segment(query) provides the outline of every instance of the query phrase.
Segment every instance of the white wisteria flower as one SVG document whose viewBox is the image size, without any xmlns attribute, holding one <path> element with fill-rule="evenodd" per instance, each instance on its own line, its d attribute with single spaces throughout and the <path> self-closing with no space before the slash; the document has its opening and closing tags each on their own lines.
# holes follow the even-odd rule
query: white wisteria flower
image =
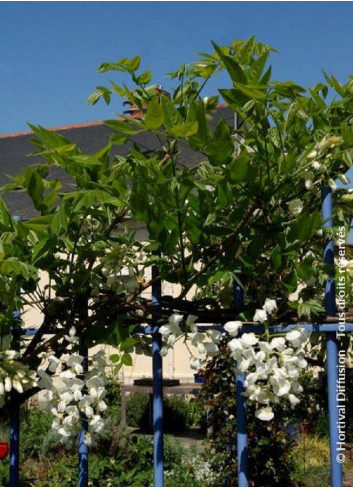
<svg viewBox="0 0 353 489">
<path fill-rule="evenodd" d="M 270 343 L 271 347 L 272 348 L 280 352 L 284 350 L 286 341 L 284 337 L 276 337 L 272 339 Z"/>
<path fill-rule="evenodd" d="M 308 152 L 307 158 L 308 160 L 312 160 L 316 158 L 317 158 L 318 154 L 319 153 L 315 150 L 312 150 L 309 154 Z"/>
<path fill-rule="evenodd" d="M 274 414 L 271 407 L 269 405 L 268 407 L 264 407 L 257 410 L 256 409 L 255 415 L 257 418 L 263 421 L 269 421 L 273 419 L 274 415 Z"/>
<path fill-rule="evenodd" d="M 202 365 L 202 361 L 198 358 L 192 358 L 190 363 L 190 367 L 194 370 L 198 370 L 200 369 Z"/>
<path fill-rule="evenodd" d="M 267 312 L 263 309 L 256 309 L 255 314 L 253 318 L 254 323 L 255 322 L 259 322 L 262 323 L 266 321 L 267 319 Z"/>
<path fill-rule="evenodd" d="M 207 336 L 210 338 L 213 343 L 218 344 L 221 340 L 223 336 L 223 333 L 219 331 L 212 329 L 210 329 L 206 331 Z"/>
<path fill-rule="evenodd" d="M 104 421 L 101 416 L 107 407 L 104 398 L 106 394 L 105 386 L 107 381 L 105 377 L 106 360 L 103 351 L 99 351 L 91 357 L 91 368 L 89 372 L 85 372 L 82 366 L 84 361 L 84 357 L 76 353 L 69 355 L 64 363 L 69 369 L 61 371 L 59 376 L 66 387 L 59 386 L 53 381 L 52 377 L 40 368 L 38 372 L 40 387 L 48 389 L 44 394 L 44 399 L 47 403 L 46 410 L 56 417 L 52 425 L 52 429 L 58 433 L 63 443 L 66 443 L 69 438 L 77 435 L 81 428 L 82 415 L 89 419 L 89 428 L 92 433 L 98 433 L 104 428 Z M 92 435 L 85 437 L 90 444 L 92 441 Z M 58 367 L 64 368 L 61 363 L 56 362 Z M 79 364 L 82 368 L 76 368 Z"/>
<path fill-rule="evenodd" d="M 314 183 L 312 179 L 305 179 L 305 186 L 307 190 L 311 190 L 314 186 Z"/>
<path fill-rule="evenodd" d="M 187 318 L 185 322 L 186 326 L 189 328 L 192 333 L 196 333 L 197 331 L 197 325 L 194 323 L 197 321 L 198 317 L 194 315 L 190 314 Z"/>
<path fill-rule="evenodd" d="M 215 356 L 218 353 L 219 349 L 217 345 L 213 343 L 209 342 L 208 342 L 204 343 L 204 344 L 207 355 L 211 356 Z"/>
<path fill-rule="evenodd" d="M 242 321 L 228 321 L 224 326 L 224 330 L 231 336 L 237 336 L 239 331 L 243 324 Z"/>
<path fill-rule="evenodd" d="M 48 369 L 51 373 L 55 373 L 58 367 L 61 363 L 59 359 L 53 355 L 50 355 L 48 359 L 49 363 Z"/>
<path fill-rule="evenodd" d="M 257 336 L 253 333 L 245 333 L 241 336 L 240 341 L 241 343 L 244 348 L 255 345 L 257 344 L 259 340 Z"/>
<path fill-rule="evenodd" d="M 243 350 L 243 346 L 239 339 L 235 338 L 234 338 L 229 342 L 227 344 L 228 347 L 232 353 L 235 353 L 239 351 Z"/>
<path fill-rule="evenodd" d="M 83 356 L 76 353 L 75 353 L 71 355 L 70 356 L 67 361 L 67 365 L 71 367 L 71 368 L 75 373 L 79 375 L 83 373 L 83 366 L 82 364 L 84 360 Z"/>
<path fill-rule="evenodd" d="M 274 313 L 274 312 L 278 310 L 277 304 L 275 300 L 268 298 L 266 298 L 263 308 L 264 311 L 266 311 L 266 313 L 270 315 Z"/>
<path fill-rule="evenodd" d="M 294 215 L 297 215 L 301 213 L 304 207 L 304 206 L 303 202 L 299 199 L 295 199 L 290 202 L 289 201 L 288 208 L 290 213 Z"/>
</svg>

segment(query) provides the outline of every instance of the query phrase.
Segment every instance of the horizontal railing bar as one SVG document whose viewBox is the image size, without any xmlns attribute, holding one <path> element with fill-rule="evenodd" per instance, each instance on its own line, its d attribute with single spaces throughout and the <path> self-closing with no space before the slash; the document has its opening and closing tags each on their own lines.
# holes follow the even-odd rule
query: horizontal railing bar
<svg viewBox="0 0 353 489">
<path fill-rule="evenodd" d="M 324 333 L 335 332 L 353 332 L 353 323 L 344 323 L 344 327 L 338 323 L 309 324 L 307 323 L 297 323 L 289 324 L 285 323 L 269 326 L 270 331 L 274 333 L 285 333 L 290 331 L 295 328 L 302 328 L 309 332 L 320 332 Z M 133 330 L 132 334 L 144 334 L 149 335 L 157 333 L 159 329 L 159 326 L 145 326 L 139 325 Z M 254 332 L 255 333 L 261 333 L 265 331 L 265 327 L 262 325 L 257 325 L 250 323 L 244 323 L 239 332 L 244 333 Z M 199 331 L 206 331 L 210 329 L 222 331 L 224 327 L 220 324 L 211 324 L 199 323 L 198 326 Z M 35 335 L 38 331 L 38 329 L 22 329 L 22 335 Z M 136 321 L 128 321 L 132 324 L 136 323 Z M 50 332 L 49 334 L 55 334 Z"/>
<path fill-rule="evenodd" d="M 353 323 L 345 323 L 344 328 L 337 323 L 314 324 L 300 323 L 295 323 L 293 324 L 281 324 L 269 326 L 270 332 L 277 333 L 285 333 L 297 328 L 302 328 L 309 332 L 320 332 L 324 333 L 335 332 L 353 332 Z M 240 334 L 252 332 L 257 333 L 261 333 L 265 331 L 265 327 L 262 325 L 257 325 L 246 323 L 245 322 L 239 332 Z M 152 327 L 148 326 L 138 326 L 133 330 L 133 334 L 153 334 L 160 328 L 157 326 Z M 221 325 L 216 325 L 212 324 L 208 325 L 203 324 L 198 326 L 199 331 L 206 331 L 210 329 L 221 331 L 224 327 Z"/>
</svg>

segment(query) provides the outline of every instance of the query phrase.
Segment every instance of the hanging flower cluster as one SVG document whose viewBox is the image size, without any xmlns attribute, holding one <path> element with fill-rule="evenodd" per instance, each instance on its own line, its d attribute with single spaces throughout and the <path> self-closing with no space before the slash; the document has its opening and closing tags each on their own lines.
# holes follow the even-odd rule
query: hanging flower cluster
<svg viewBox="0 0 353 489">
<path fill-rule="evenodd" d="M 56 417 L 51 426 L 58 434 L 64 443 L 79 432 L 82 426 L 82 421 L 86 419 L 88 426 L 88 431 L 85 438 L 85 443 L 90 445 L 92 441 L 92 435 L 100 433 L 104 427 L 104 421 L 101 414 L 106 410 L 107 406 L 104 400 L 106 393 L 105 386 L 107 382 L 105 375 L 106 363 L 104 351 L 99 351 L 90 358 L 90 366 L 89 371 L 85 372 L 83 367 L 84 357 L 77 353 L 71 354 L 64 363 L 53 355 L 48 357 L 48 369 L 51 374 L 55 374 L 59 371 L 56 380 L 44 370 L 38 370 L 39 379 L 38 385 L 45 390 L 46 410 Z"/>
<path fill-rule="evenodd" d="M 237 361 L 237 372 L 247 372 L 245 384 L 247 397 L 252 401 L 265 405 L 256 411 L 256 416 L 263 421 L 270 421 L 274 415 L 270 404 L 276 404 L 282 398 L 287 398 L 293 407 L 299 402 L 298 394 L 303 390 L 297 379 L 302 371 L 307 365 L 304 355 L 304 347 L 308 339 L 308 334 L 302 329 L 295 329 L 283 337 L 275 337 L 268 341 L 261 341 L 252 333 L 245 333 L 239 339 L 234 338 L 227 344 L 231 352 L 231 357 Z"/>
<path fill-rule="evenodd" d="M 29 389 L 37 385 L 35 372 L 28 369 L 28 368 L 18 361 L 20 354 L 13 350 L 8 350 L 0 352 L 0 408 L 5 404 L 6 395 L 10 394 L 13 390 L 20 394 Z"/>
<path fill-rule="evenodd" d="M 284 336 L 278 335 L 270 338 L 268 333 L 266 341 L 261 339 L 253 333 L 247 333 L 239 334 L 243 325 L 242 321 L 231 321 L 226 323 L 222 330 L 209 329 L 201 333 L 195 323 L 198 317 L 189 315 L 185 322 L 189 332 L 193 333 L 191 343 L 204 358 L 191 357 L 191 368 L 199 370 L 205 362 L 207 357 L 211 357 L 217 354 L 221 340 L 227 336 L 231 337 L 227 344 L 231 357 L 236 361 L 237 373 L 247 373 L 245 385 L 248 399 L 262 406 L 256 412 L 256 416 L 263 421 L 270 421 L 274 415 L 271 407 L 285 397 L 293 407 L 299 402 L 298 394 L 302 393 L 302 387 L 297 380 L 301 372 L 307 365 L 304 351 L 310 335 L 302 328 L 295 328 Z M 183 316 L 179 314 L 172 314 L 168 323 L 160 328 L 163 341 L 161 355 L 166 355 L 169 348 L 173 347 L 178 338 L 185 335 L 180 325 L 183 320 Z M 255 311 L 253 322 L 264 324 L 267 332 L 268 332 L 268 322 L 277 310 L 277 305 L 275 300 L 267 298 L 262 308 Z"/>
<path fill-rule="evenodd" d="M 326 169 L 326 164 L 332 157 L 332 152 L 343 143 L 343 138 L 339 136 L 325 136 L 321 141 L 316 144 L 314 149 L 308 153 L 306 157 L 310 167 L 304 174 L 306 188 L 309 190 L 313 188 L 315 180 L 315 173 L 325 173 Z M 333 179 L 329 179 L 328 183 L 334 191 L 337 189 L 337 185 Z M 337 177 L 345 184 L 349 183 L 349 181 L 345 175 L 341 174 Z"/>
</svg>

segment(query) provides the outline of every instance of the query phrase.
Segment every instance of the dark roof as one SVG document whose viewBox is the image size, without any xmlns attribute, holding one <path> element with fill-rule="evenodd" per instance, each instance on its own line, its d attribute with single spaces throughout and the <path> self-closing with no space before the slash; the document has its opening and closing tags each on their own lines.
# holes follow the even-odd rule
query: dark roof
<svg viewBox="0 0 353 489">
<path fill-rule="evenodd" d="M 42 157 L 33 155 L 36 149 L 30 141 L 34 134 L 29 132 L 0 136 L 0 186 L 10 181 L 6 175 L 16 175 L 26 167 L 32 164 L 43 162 Z M 93 154 L 107 144 L 113 132 L 102 122 L 90 122 L 92 123 L 79 124 L 51 129 L 77 144 L 82 151 L 88 154 Z M 14 192 L 5 196 L 6 202 L 12 215 L 16 215 L 27 218 L 36 214 L 26 194 Z M 141 133 L 131 139 L 151 149 L 160 148 L 160 142 L 153 133 Z M 201 160 L 202 156 L 184 145 L 181 149 L 181 158 L 183 163 L 189 166 L 193 166 Z M 233 124 L 234 116 L 233 112 L 226 106 L 219 106 L 211 122 L 211 127 L 215 125 L 222 116 L 229 124 Z M 59 168 L 52 167 L 48 177 L 59 179 L 65 187 L 70 182 L 70 178 Z M 113 147 L 112 158 L 118 155 L 124 155 L 128 153 L 131 143 L 120 146 Z"/>
</svg>

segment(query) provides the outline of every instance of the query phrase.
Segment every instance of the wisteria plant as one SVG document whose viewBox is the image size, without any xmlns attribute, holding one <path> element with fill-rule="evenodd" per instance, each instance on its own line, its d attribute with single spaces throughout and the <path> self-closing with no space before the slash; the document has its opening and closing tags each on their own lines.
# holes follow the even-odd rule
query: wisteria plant
<svg viewBox="0 0 353 489">
<path fill-rule="evenodd" d="M 247 371 L 247 397 L 258 406 L 258 418 L 268 421 L 273 416 L 271 405 L 284 396 L 295 406 L 301 387 L 296 378 L 306 365 L 308 337 L 302 330 L 272 336 L 270 324 L 289 321 L 317 321 L 324 315 L 322 288 L 329 271 L 322 265 L 321 253 L 323 240 L 343 229 L 347 233 L 353 214 L 353 193 L 335 186 L 338 179 L 347 184 L 346 172 L 353 163 L 353 79 L 343 84 L 325 73 L 324 81 L 307 90 L 292 81 L 272 81 L 268 59 L 274 49 L 252 38 L 225 46 L 213 45 L 213 51 L 169 74 L 174 85 L 169 94 L 152 84 L 150 71 L 140 71 L 140 56 L 102 64 L 98 71 L 118 75 L 108 87 L 100 86 L 89 99 L 93 105 L 102 98 L 108 105 L 116 95 L 130 104 L 131 112 L 104 122 L 113 132 L 107 144 L 95 154 L 88 154 L 61 135 L 38 126 L 31 126 L 39 160 L 1 188 L 0 213 L 0 276 L 1 314 L 0 397 L 3 405 L 15 396 L 22 402 L 41 389 L 47 389 L 48 407 L 57 419 L 54 424 L 65 440 L 86 416 L 91 432 L 101 430 L 100 414 L 104 411 L 104 356 L 94 357 L 87 373 L 82 369 L 82 348 L 109 343 L 120 350 L 109 359 L 118 366 L 132 364 L 131 351 L 149 352 L 148 337 L 133 335 L 134 325 L 152 323 L 152 303 L 148 295 L 155 281 L 176 284 L 177 297 L 162 296 L 160 311 L 154 311 L 153 320 L 159 324 L 164 342 L 163 354 L 180 338 L 189 334 L 200 355 L 191 354 L 192 367 L 199 368 L 206 355 L 217 355 L 219 341 L 228 334 L 229 354 L 236 360 L 240 371 Z M 35 335 L 19 340 L 13 333 L 13 311 L 23 311 L 31 307 L 40 309 L 42 320 Z M 33 217 L 22 222 L 12 218 L 5 204 L 8 192 L 26 192 L 33 208 Z M 336 228 L 323 232 L 320 211 L 321 188 L 328 185 L 334 190 Z M 206 96 L 209 79 L 223 71 L 229 78 L 214 96 Z M 198 326 L 207 316 L 225 325 L 223 331 L 198 332 Z M 238 123 L 222 118 L 215 124 L 211 121 L 222 99 Z M 244 322 L 265 324 L 265 334 L 238 334 Z M 236 283 L 244 288 L 245 304 L 241 312 L 233 304 L 233 291 Z M 352 261 L 347 261 L 346 288 L 351 293 Z M 137 222 L 148 230 L 141 240 L 131 224 Z M 151 279 L 150 269 L 155 264 L 159 274 Z M 65 178 L 51 178 L 53 168 Z M 62 381 L 52 382 L 56 373 Z"/>
</svg>

